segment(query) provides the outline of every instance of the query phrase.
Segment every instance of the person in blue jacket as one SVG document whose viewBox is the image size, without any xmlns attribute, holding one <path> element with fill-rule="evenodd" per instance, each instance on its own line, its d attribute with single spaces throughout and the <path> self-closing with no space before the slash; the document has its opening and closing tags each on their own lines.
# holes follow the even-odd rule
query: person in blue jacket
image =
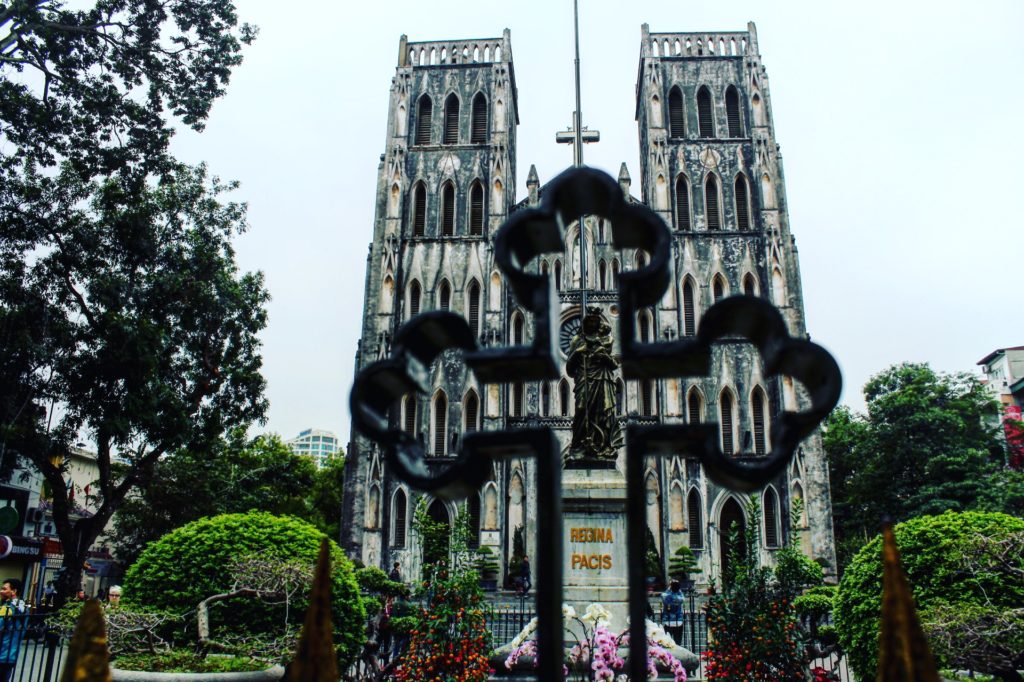
<svg viewBox="0 0 1024 682">
<path fill-rule="evenodd" d="M 20 598 L 23 583 L 17 579 L 11 578 L 5 580 L 0 588 L 0 682 L 8 682 L 11 678 L 18 660 L 19 649 L 25 633 L 25 622 L 27 611 L 26 603 Z"/>
</svg>

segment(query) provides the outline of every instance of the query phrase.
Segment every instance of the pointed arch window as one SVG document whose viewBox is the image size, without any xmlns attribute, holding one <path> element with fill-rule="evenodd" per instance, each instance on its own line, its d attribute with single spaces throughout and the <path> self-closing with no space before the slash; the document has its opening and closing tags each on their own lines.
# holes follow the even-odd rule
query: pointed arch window
<svg viewBox="0 0 1024 682">
<path fill-rule="evenodd" d="M 728 391 L 722 391 L 720 398 L 720 424 L 722 452 L 726 455 L 732 455 L 734 452 L 734 438 L 733 427 L 734 423 L 733 406 L 733 399 Z"/>
<path fill-rule="evenodd" d="M 525 387 L 523 382 L 515 382 L 512 386 L 512 416 L 516 417 L 520 417 L 524 416 Z"/>
<path fill-rule="evenodd" d="M 716 275 L 713 280 L 713 299 L 716 303 L 725 297 L 725 282 L 721 275 Z"/>
<path fill-rule="evenodd" d="M 414 394 L 407 394 L 404 399 L 404 428 L 405 432 L 412 436 L 416 436 L 417 414 L 417 402 Z"/>
<path fill-rule="evenodd" d="M 442 198 L 441 232 L 443 236 L 453 236 L 455 227 L 455 212 L 456 206 L 454 185 L 450 182 L 447 182 L 443 185 L 441 194 Z"/>
<path fill-rule="evenodd" d="M 699 134 L 701 138 L 711 138 L 715 137 L 712 96 L 710 91 L 707 86 L 703 86 L 698 90 L 697 97 Z"/>
<path fill-rule="evenodd" d="M 431 141 L 432 100 L 429 95 L 425 94 L 418 100 L 417 109 L 417 121 L 414 142 L 415 145 L 429 145 Z"/>
<path fill-rule="evenodd" d="M 479 399 L 475 391 L 471 390 L 466 397 L 464 407 L 464 432 L 474 432 L 479 430 Z"/>
<path fill-rule="evenodd" d="M 743 290 L 745 295 L 756 296 L 756 282 L 753 276 L 749 273 L 744 276 L 743 283 Z"/>
<path fill-rule="evenodd" d="M 687 401 L 688 423 L 693 424 L 698 424 L 702 422 L 702 404 L 701 397 L 696 388 L 692 388 L 689 393 Z"/>
<path fill-rule="evenodd" d="M 487 140 L 487 130 L 488 110 L 486 97 L 481 93 L 477 93 L 473 100 L 472 109 L 471 143 L 476 144 L 485 143 Z"/>
<path fill-rule="evenodd" d="M 688 535 L 689 547 L 692 549 L 698 549 L 703 548 L 702 507 L 701 498 L 699 492 L 695 489 L 691 489 L 687 501 L 688 523 Z"/>
<path fill-rule="evenodd" d="M 599 289 L 603 291 L 607 289 L 607 266 L 605 261 L 601 259 L 598 264 L 599 284 Z"/>
<path fill-rule="evenodd" d="M 419 314 L 421 305 L 421 296 L 422 292 L 421 287 L 418 281 L 413 280 L 409 288 L 409 318 Z"/>
<path fill-rule="evenodd" d="M 624 383 L 622 379 L 618 379 L 617 378 L 615 388 L 616 413 L 620 415 L 624 414 L 625 410 L 624 395 Z"/>
<path fill-rule="evenodd" d="M 445 456 L 447 449 L 447 413 L 448 405 L 446 397 L 443 391 L 440 391 L 434 401 L 434 423 L 433 434 L 434 438 L 433 449 L 434 456 Z"/>
<path fill-rule="evenodd" d="M 681 138 L 685 136 L 685 123 L 683 99 L 681 91 L 678 86 L 674 86 L 671 90 L 669 96 L 669 119 L 670 137 L 675 138 Z"/>
<path fill-rule="evenodd" d="M 471 185 L 470 199 L 469 232 L 471 236 L 481 236 L 483 233 L 484 211 L 483 201 L 484 193 L 480 181 L 476 181 Z"/>
<path fill-rule="evenodd" d="M 707 230 L 720 230 L 721 228 L 719 189 L 718 183 L 716 178 L 713 174 L 709 174 L 705 182 L 705 214 Z"/>
<path fill-rule="evenodd" d="M 559 392 L 560 414 L 564 417 L 569 415 L 569 402 L 570 398 L 569 393 L 569 386 L 567 380 L 563 378 L 559 383 Z"/>
<path fill-rule="evenodd" d="M 545 417 L 550 416 L 550 402 L 551 398 L 550 393 L 550 383 L 544 380 L 541 384 L 541 415 Z"/>
<path fill-rule="evenodd" d="M 766 426 L 766 417 L 765 412 L 766 402 L 763 390 L 759 387 L 756 387 L 751 396 L 751 405 L 754 447 L 755 454 L 761 456 L 765 455 L 767 451 Z"/>
<path fill-rule="evenodd" d="M 439 290 L 439 309 L 446 311 L 450 310 L 451 294 L 451 287 L 447 281 L 442 281 Z"/>
<path fill-rule="evenodd" d="M 392 538 L 392 546 L 397 549 L 406 547 L 406 534 L 408 514 L 408 506 L 406 494 L 400 487 L 395 494 L 393 500 L 393 516 L 394 524 Z"/>
<path fill-rule="evenodd" d="M 513 315 L 512 326 L 512 344 L 518 346 L 523 345 L 524 341 L 524 321 L 522 316 L 518 311 Z"/>
<path fill-rule="evenodd" d="M 639 319 L 639 327 L 640 343 L 650 343 L 653 335 L 653 322 L 650 313 L 646 310 L 640 312 Z"/>
<path fill-rule="evenodd" d="M 443 144 L 458 144 L 459 120 L 459 111 L 460 105 L 458 97 L 453 93 L 447 97 L 445 102 L 444 115 L 444 127 Z"/>
<path fill-rule="evenodd" d="M 421 237 L 425 235 L 426 209 L 426 189 L 423 183 L 419 182 L 414 189 L 413 196 L 413 232 L 414 236 Z"/>
<path fill-rule="evenodd" d="M 481 501 L 479 493 L 475 493 L 470 495 L 467 501 L 467 512 L 470 532 L 467 544 L 469 548 L 474 549 L 479 548 L 479 542 L 481 526 Z"/>
<path fill-rule="evenodd" d="M 744 175 L 741 173 L 737 175 L 735 182 L 735 201 L 736 205 L 735 210 L 738 230 L 742 231 L 746 231 L 750 229 L 750 221 L 749 190 L 747 181 Z"/>
<path fill-rule="evenodd" d="M 684 281 L 683 290 L 684 324 L 684 336 L 694 336 L 696 331 L 695 314 L 695 299 L 693 283 L 691 279 L 687 277 Z"/>
<path fill-rule="evenodd" d="M 675 187 L 676 229 L 682 231 L 689 231 L 691 228 L 689 186 L 685 176 L 679 175 L 676 180 Z"/>
<path fill-rule="evenodd" d="M 655 389 L 654 381 L 650 379 L 643 379 L 640 383 L 641 412 L 643 416 L 652 416 L 654 413 Z"/>
<path fill-rule="evenodd" d="M 764 532 L 765 547 L 778 547 L 780 544 L 780 535 L 778 526 L 779 514 L 779 504 L 778 497 L 775 491 L 771 486 L 764 491 L 763 502 Z"/>
<path fill-rule="evenodd" d="M 731 138 L 742 137 L 743 133 L 741 116 L 740 112 L 738 91 L 735 86 L 730 85 L 727 89 L 725 95 L 729 136 Z"/>
<path fill-rule="evenodd" d="M 617 290 L 619 283 L 619 276 L 621 267 L 618 259 L 614 259 L 612 263 L 612 288 Z"/>
<path fill-rule="evenodd" d="M 554 282 L 556 291 L 561 291 L 562 279 L 562 265 L 560 260 L 556 260 L 554 264 Z"/>
<path fill-rule="evenodd" d="M 474 338 L 478 338 L 480 334 L 480 286 L 475 280 L 470 283 L 468 294 L 468 319 L 471 331 L 473 334 Z"/>
</svg>

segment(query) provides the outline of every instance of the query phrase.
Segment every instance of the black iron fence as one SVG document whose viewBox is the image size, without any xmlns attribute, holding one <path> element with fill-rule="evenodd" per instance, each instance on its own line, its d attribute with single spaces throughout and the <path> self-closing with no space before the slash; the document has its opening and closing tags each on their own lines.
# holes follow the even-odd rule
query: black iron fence
<svg viewBox="0 0 1024 682">
<path fill-rule="evenodd" d="M 532 609 L 516 604 L 491 604 L 484 608 L 487 627 L 491 634 L 493 646 L 497 648 L 513 640 L 527 625 L 537 613 Z"/>
<path fill-rule="evenodd" d="M 15 615 L 0 617 L 0 678 L 9 666 L 13 668 L 9 678 L 10 682 L 58 682 L 66 648 L 62 632 L 48 624 L 46 614 L 34 614 L 32 615 Z"/>
</svg>

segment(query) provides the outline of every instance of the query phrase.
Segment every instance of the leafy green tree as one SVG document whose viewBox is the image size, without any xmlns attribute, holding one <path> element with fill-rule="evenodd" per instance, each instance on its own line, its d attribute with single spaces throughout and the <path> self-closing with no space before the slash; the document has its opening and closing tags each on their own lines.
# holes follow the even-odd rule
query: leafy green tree
<svg viewBox="0 0 1024 682">
<path fill-rule="evenodd" d="M 54 522 L 61 541 L 65 574 L 59 591 L 68 596 L 78 588 L 84 555 L 117 510 L 161 457 L 184 447 L 200 453 L 228 429 L 262 418 L 266 409 L 258 334 L 266 324 L 267 293 L 260 273 L 239 273 L 230 240 L 246 228 L 245 205 L 222 201 L 222 194 L 235 186 L 208 179 L 204 167 L 173 166 L 161 182 L 136 184 L 116 178 L 90 182 L 63 172 L 40 201 L 48 213 L 34 217 L 39 239 L 0 239 L 0 438 L 6 455 L 26 459 L 39 470 L 51 491 Z M 72 500 L 65 495 L 69 447 L 82 439 L 96 452 L 99 475 L 93 487 L 94 516 L 72 518 Z"/>
<path fill-rule="evenodd" d="M 993 489 L 992 480 L 1005 471 L 1004 455 L 993 417 L 997 408 L 987 388 L 973 375 L 936 373 L 928 365 L 907 363 L 892 367 L 871 378 L 864 388 L 868 414 L 859 415 L 846 408 L 836 409 L 826 422 L 824 445 L 829 462 L 835 524 L 840 567 L 845 567 L 853 553 L 877 532 L 883 514 L 899 521 L 922 515 L 982 508 L 1001 509 L 1024 496 L 1013 479 L 1003 488 Z"/>
<path fill-rule="evenodd" d="M 340 538 L 345 456 L 338 454 L 326 461 L 323 466 L 315 471 L 312 486 L 308 493 L 307 498 L 310 511 L 309 520 L 326 533 L 331 538 Z"/>
<path fill-rule="evenodd" d="M 115 518 L 115 540 L 119 557 L 130 565 L 147 544 L 185 524 L 207 516 L 259 510 L 278 515 L 292 515 L 311 522 L 324 532 L 328 532 L 308 498 L 318 476 L 315 465 L 310 458 L 294 454 L 277 435 L 262 435 L 248 440 L 242 429 L 235 429 L 227 438 L 216 441 L 209 449 L 199 452 L 183 448 L 157 461 L 145 472 L 137 494 L 127 499 Z"/>
<path fill-rule="evenodd" d="M 689 546 L 680 546 L 670 558 L 669 562 L 668 573 L 670 578 L 681 581 L 685 580 L 691 576 L 703 572 L 698 566 L 694 553 Z"/>
<path fill-rule="evenodd" d="M 894 526 L 893 531 L 907 577 L 925 629 L 933 634 L 944 633 L 934 649 L 941 663 L 955 661 L 957 656 L 968 657 L 979 652 L 966 650 L 986 638 L 993 649 L 1000 643 L 1013 642 L 1012 629 L 997 641 L 998 633 L 989 630 L 984 638 L 977 635 L 1003 618 L 1010 623 L 1021 620 L 1020 608 L 1024 601 L 1024 569 L 1021 565 L 1020 542 L 1010 542 L 1014 537 L 1024 534 L 1024 520 L 1000 513 L 966 512 L 947 512 L 941 515 L 918 517 Z M 859 679 L 871 679 L 876 676 L 880 625 L 882 574 L 881 536 L 877 535 L 858 552 L 842 577 L 835 603 L 836 629 L 851 666 Z M 1017 549 L 1002 556 L 997 548 L 1006 546 Z M 977 558 L 988 555 L 996 560 Z"/>
</svg>

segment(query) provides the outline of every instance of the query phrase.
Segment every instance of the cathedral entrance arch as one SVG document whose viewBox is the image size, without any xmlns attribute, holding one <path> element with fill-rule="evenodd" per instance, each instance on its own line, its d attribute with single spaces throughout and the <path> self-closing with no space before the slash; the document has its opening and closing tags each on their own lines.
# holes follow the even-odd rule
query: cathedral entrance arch
<svg viewBox="0 0 1024 682">
<path fill-rule="evenodd" d="M 743 510 L 737 500 L 730 496 L 721 507 L 717 526 L 719 535 L 720 558 L 721 572 L 723 580 L 736 568 L 733 563 L 737 557 L 746 557 L 746 543 L 745 539 L 746 519 Z"/>
<path fill-rule="evenodd" d="M 432 522 L 431 528 L 425 529 L 422 539 L 423 562 L 426 567 L 439 565 L 442 561 L 447 562 L 449 551 L 449 539 L 451 532 L 451 519 L 448 509 L 442 500 L 436 499 L 427 507 L 427 514 Z"/>
</svg>

